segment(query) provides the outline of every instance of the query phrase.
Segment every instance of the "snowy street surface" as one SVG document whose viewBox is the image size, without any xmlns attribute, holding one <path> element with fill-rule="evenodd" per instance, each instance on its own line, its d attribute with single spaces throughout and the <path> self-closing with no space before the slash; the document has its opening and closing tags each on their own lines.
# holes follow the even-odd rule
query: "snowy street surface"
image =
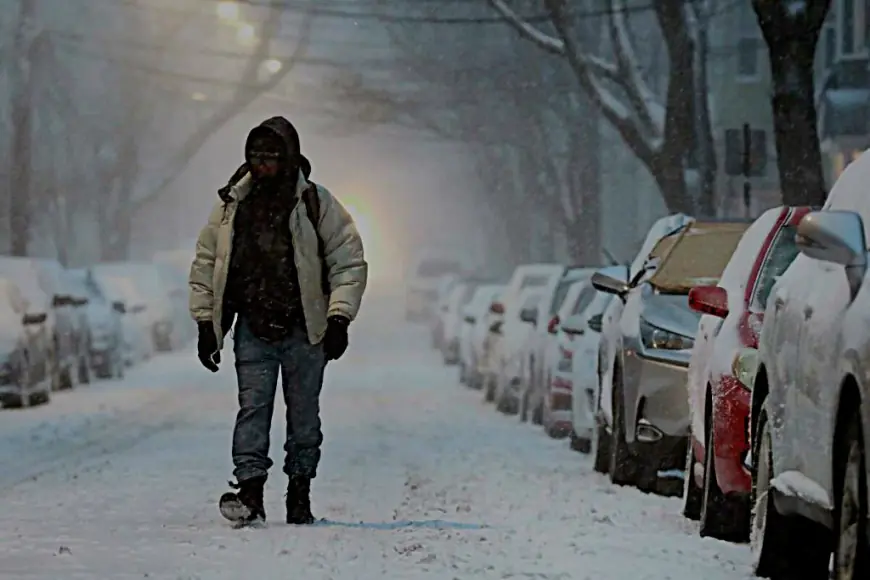
<svg viewBox="0 0 870 580">
<path fill-rule="evenodd" d="M 750 578 L 748 548 L 698 538 L 696 525 L 680 518 L 680 501 L 614 487 L 592 471 L 590 459 L 570 451 L 564 441 L 549 441 L 540 430 L 503 416 L 481 402 L 481 395 L 458 385 L 455 369 L 443 367 L 428 345 L 424 328 L 408 326 L 373 296 L 364 305 L 364 316 L 352 329 L 349 355 L 329 369 L 322 399 L 325 445 L 319 474 L 313 485 L 313 513 L 329 521 L 306 529 L 284 525 L 281 446 L 272 444 L 275 463 L 266 493 L 268 529 L 231 530 L 215 506 L 232 473 L 229 449 L 235 406 L 231 347 L 226 348 L 221 373 L 212 375 L 200 367 L 191 347 L 187 352 L 159 357 L 132 370 L 124 382 L 107 382 L 55 395 L 51 404 L 38 409 L 0 412 L 0 578 L 13 580 L 138 579 L 196 580 L 289 579 L 381 580 L 509 578 L 624 580 L 729 580 Z M 283 428 L 283 403 L 276 404 L 273 444 Z"/>
</svg>

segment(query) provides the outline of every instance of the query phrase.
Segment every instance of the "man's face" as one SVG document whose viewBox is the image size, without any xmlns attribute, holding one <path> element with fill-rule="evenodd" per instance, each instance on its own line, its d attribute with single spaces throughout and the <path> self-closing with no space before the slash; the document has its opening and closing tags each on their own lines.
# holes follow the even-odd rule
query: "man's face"
<svg viewBox="0 0 870 580">
<path fill-rule="evenodd" d="M 280 174 L 282 167 L 285 162 L 283 149 L 281 143 L 276 140 L 270 139 L 259 139 L 252 144 L 249 159 L 253 176 L 258 179 L 267 179 L 276 177 Z"/>
</svg>

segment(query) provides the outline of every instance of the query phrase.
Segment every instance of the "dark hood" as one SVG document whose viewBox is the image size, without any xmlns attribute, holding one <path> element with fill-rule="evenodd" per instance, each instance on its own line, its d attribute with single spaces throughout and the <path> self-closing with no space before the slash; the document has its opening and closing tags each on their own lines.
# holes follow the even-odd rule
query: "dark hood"
<svg viewBox="0 0 870 580">
<path fill-rule="evenodd" d="M 275 116 L 264 121 L 249 132 L 245 145 L 245 153 L 246 159 L 252 139 L 266 132 L 278 136 L 285 145 L 288 156 L 297 153 L 297 162 L 305 178 L 308 179 L 312 170 L 310 162 L 301 152 L 301 145 L 298 132 L 291 122 L 282 116 Z M 230 200 L 229 193 L 231 188 L 249 172 L 247 161 L 234 172 L 227 185 L 218 190 L 219 197 L 226 203 Z"/>
</svg>

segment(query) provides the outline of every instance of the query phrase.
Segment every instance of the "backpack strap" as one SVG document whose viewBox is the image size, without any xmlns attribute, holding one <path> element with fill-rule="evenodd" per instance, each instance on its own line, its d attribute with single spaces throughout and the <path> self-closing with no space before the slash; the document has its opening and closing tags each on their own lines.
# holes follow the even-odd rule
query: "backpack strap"
<svg viewBox="0 0 870 580">
<path fill-rule="evenodd" d="M 317 189 L 317 185 L 313 182 L 309 181 L 310 187 L 306 188 L 302 195 L 308 217 L 311 222 L 317 236 L 318 246 L 318 256 L 322 264 L 321 283 L 324 295 L 328 297 L 330 293 L 328 270 L 325 261 L 325 247 L 324 242 L 319 230 L 320 212 L 320 201 Z"/>
</svg>

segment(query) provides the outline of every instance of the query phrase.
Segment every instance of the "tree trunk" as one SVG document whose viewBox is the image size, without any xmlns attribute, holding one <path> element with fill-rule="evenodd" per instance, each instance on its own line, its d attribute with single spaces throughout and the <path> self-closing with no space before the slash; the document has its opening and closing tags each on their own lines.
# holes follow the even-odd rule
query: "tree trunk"
<svg viewBox="0 0 870 580">
<path fill-rule="evenodd" d="M 15 48 L 13 52 L 13 63 L 14 79 L 12 85 L 13 94 L 12 113 L 12 138 L 10 158 L 10 251 L 13 256 L 27 256 L 31 230 L 32 157 L 34 77 L 33 73 L 35 50 L 36 45 L 32 30 L 35 14 L 35 0 L 19 0 L 19 19 L 15 35 Z"/>
<path fill-rule="evenodd" d="M 569 251 L 572 261 L 582 264 L 595 265 L 602 263 L 601 238 L 602 240 L 600 195 L 601 191 L 601 145 L 599 119 L 591 104 L 583 103 L 569 153 L 571 157 L 566 173 L 571 203 L 575 212 L 566 223 L 566 233 Z"/>
<path fill-rule="evenodd" d="M 708 36 L 709 16 L 705 13 L 699 25 L 698 38 L 695 86 L 696 102 L 697 141 L 700 176 L 700 187 L 698 205 L 698 211 L 701 216 L 716 217 L 716 182 L 717 164 L 709 105 L 709 87 L 708 72 L 709 40 Z"/>
<path fill-rule="evenodd" d="M 802 36 L 797 38 L 778 37 L 769 45 L 774 89 L 772 100 L 774 127 L 780 186 L 784 205 L 795 206 L 822 206 L 827 198 L 817 124 L 817 114 L 815 102 L 814 59 L 816 43 L 808 44 Z"/>
</svg>

